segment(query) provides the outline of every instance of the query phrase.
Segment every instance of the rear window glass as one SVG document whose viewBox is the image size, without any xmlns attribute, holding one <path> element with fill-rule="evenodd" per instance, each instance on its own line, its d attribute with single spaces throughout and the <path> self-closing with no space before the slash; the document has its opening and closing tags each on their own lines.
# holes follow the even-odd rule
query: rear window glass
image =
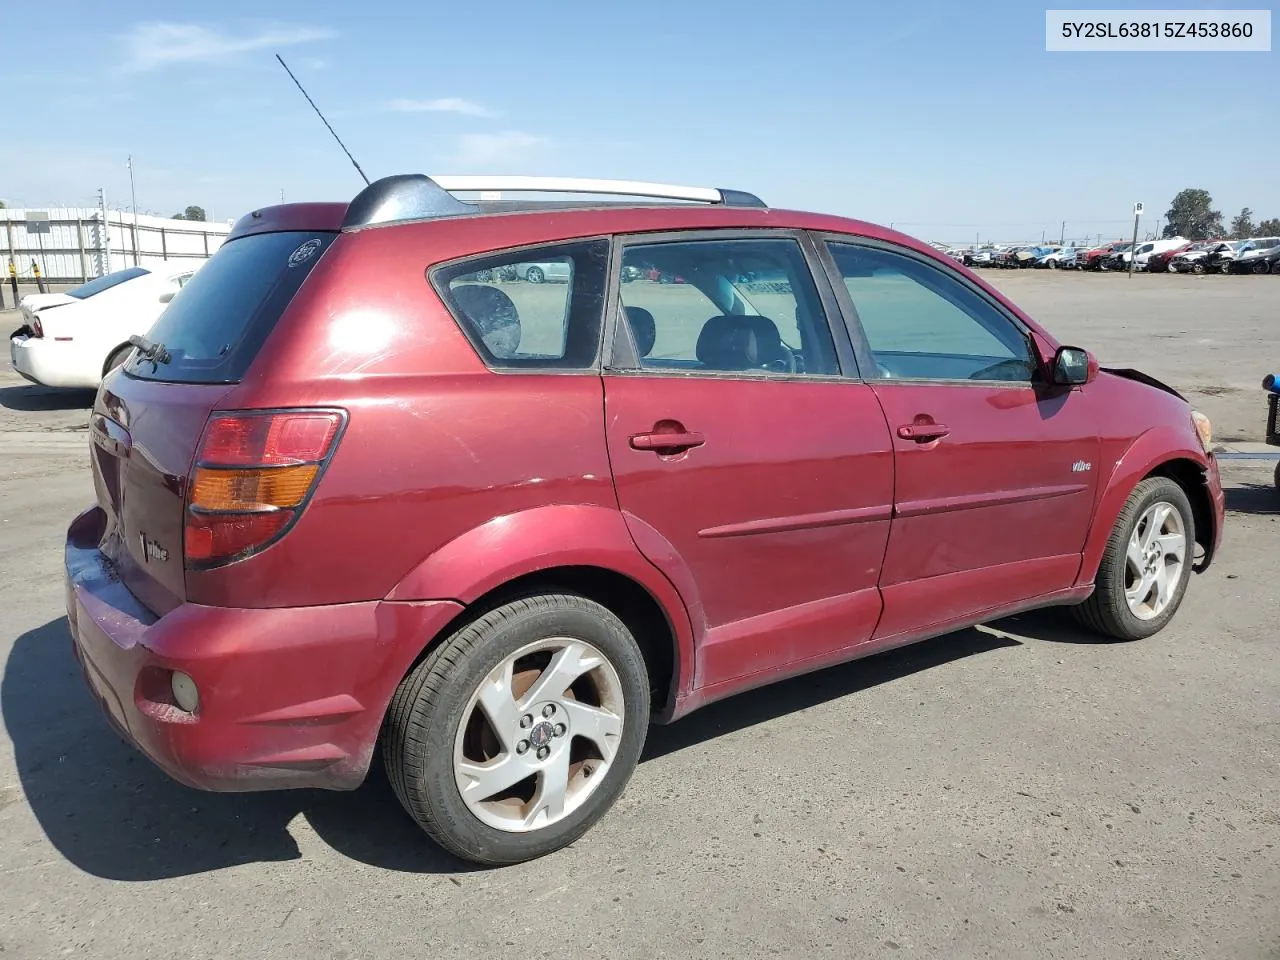
<svg viewBox="0 0 1280 960">
<path fill-rule="evenodd" d="M 337 234 L 312 232 L 282 232 L 247 236 L 224 244 L 183 286 L 146 336 L 154 343 L 163 345 L 170 358 L 166 363 L 154 363 L 135 354 L 125 372 L 139 378 L 171 382 L 222 383 L 239 381 L 286 307 Z"/>
<path fill-rule="evenodd" d="M 87 282 L 66 292 L 68 296 L 83 299 L 93 296 L 122 283 L 149 274 L 149 270 L 139 267 L 134 267 L 114 272 Z"/>
<path fill-rule="evenodd" d="M 601 333 L 609 247 L 606 240 L 590 240 L 497 253 L 493 256 L 442 266 L 428 273 L 434 285 L 485 362 L 492 367 L 518 369 L 585 369 L 595 365 Z"/>
</svg>

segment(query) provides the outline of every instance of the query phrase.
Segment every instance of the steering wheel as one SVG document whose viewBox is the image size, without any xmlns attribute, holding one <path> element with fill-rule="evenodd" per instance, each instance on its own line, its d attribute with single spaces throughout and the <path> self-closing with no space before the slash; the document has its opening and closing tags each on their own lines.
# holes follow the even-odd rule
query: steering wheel
<svg viewBox="0 0 1280 960">
<path fill-rule="evenodd" d="M 1021 360 L 1011 358 L 996 362 L 978 370 L 969 375 L 968 379 L 975 380 L 1011 381 L 1019 381 L 1029 379 L 1029 375 L 1026 362 Z"/>
</svg>

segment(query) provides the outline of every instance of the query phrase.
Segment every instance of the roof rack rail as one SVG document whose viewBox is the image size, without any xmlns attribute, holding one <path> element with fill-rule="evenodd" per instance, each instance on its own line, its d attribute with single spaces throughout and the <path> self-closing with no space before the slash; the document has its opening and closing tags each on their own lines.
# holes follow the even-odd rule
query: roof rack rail
<svg viewBox="0 0 1280 960">
<path fill-rule="evenodd" d="M 758 197 L 747 192 L 727 189 L 685 186 L 636 181 L 580 178 L 517 176 L 426 176 L 419 173 L 384 177 L 369 185 L 352 200 L 343 223 L 343 229 L 415 219 L 441 218 L 477 213 L 477 205 L 453 197 L 454 192 L 591 194 L 688 201 L 730 206 L 762 208 L 766 206 Z"/>
</svg>

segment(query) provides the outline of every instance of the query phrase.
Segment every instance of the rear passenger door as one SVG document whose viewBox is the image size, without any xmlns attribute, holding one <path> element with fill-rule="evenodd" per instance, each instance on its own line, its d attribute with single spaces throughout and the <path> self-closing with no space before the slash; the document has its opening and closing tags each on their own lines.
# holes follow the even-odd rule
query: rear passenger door
<svg viewBox="0 0 1280 960">
<path fill-rule="evenodd" d="M 708 232 L 619 238 L 614 268 L 616 319 L 612 359 L 604 372 L 606 435 L 619 502 L 636 544 L 685 596 L 699 637 L 696 684 L 701 687 L 742 684 L 747 677 L 840 658 L 846 649 L 870 638 L 882 608 L 876 583 L 888 536 L 892 487 L 892 452 L 885 421 L 872 389 L 859 382 L 848 337 L 833 339 L 828 318 L 838 316 L 827 280 L 814 280 L 811 241 L 788 231 L 757 231 L 745 233 Z"/>
</svg>

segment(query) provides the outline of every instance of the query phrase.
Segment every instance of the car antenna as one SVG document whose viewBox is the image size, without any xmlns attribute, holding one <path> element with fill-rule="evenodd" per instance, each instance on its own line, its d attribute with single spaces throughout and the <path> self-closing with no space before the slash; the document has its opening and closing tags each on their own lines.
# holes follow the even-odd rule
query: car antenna
<svg viewBox="0 0 1280 960">
<path fill-rule="evenodd" d="M 276 54 L 277 59 L 320 118 L 349 159 L 366 184 L 370 184 L 369 179 L 355 159 L 311 98 L 280 56 Z"/>
</svg>

